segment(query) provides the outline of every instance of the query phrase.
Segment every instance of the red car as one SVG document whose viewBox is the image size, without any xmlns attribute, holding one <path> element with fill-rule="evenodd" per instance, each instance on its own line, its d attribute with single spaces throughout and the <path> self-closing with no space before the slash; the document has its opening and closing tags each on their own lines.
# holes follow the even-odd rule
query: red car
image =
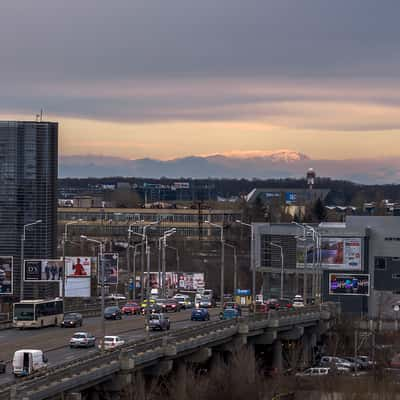
<svg viewBox="0 0 400 400">
<path fill-rule="evenodd" d="M 181 307 L 182 307 L 177 301 L 170 299 L 162 301 L 159 302 L 159 303 L 163 310 L 163 311 L 168 312 L 176 312 L 181 311 Z"/>
<path fill-rule="evenodd" d="M 141 311 L 141 308 L 139 304 L 134 302 L 129 302 L 131 303 L 127 303 L 122 307 L 121 312 L 124 314 L 139 315 Z"/>
</svg>

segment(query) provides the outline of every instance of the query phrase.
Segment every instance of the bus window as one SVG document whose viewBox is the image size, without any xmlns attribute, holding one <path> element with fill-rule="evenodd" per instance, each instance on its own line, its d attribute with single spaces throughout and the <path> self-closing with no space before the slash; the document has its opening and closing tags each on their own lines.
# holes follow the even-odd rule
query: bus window
<svg viewBox="0 0 400 400">
<path fill-rule="evenodd" d="M 14 318 L 15 320 L 24 321 L 30 321 L 34 320 L 34 305 L 32 304 L 15 304 L 14 309 Z"/>
</svg>

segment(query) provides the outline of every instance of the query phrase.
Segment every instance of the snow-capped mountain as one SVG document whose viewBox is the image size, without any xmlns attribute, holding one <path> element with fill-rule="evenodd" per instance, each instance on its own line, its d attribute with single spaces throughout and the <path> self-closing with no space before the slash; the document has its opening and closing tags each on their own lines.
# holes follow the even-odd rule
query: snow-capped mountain
<svg viewBox="0 0 400 400">
<path fill-rule="evenodd" d="M 304 177 L 308 168 L 313 167 L 318 176 L 322 176 L 350 180 L 361 183 L 397 183 L 400 179 L 400 158 L 337 160 L 320 160 L 312 159 L 306 155 L 292 150 L 281 150 L 272 152 L 258 151 L 242 151 L 209 155 L 184 157 L 168 160 L 160 160 L 147 158 L 132 160 L 122 158 L 92 155 L 78 156 L 62 156 L 60 162 L 60 177 L 96 177 L 127 176 L 151 178 L 159 178 L 163 176 L 173 178 L 252 178 L 271 178 Z"/>
</svg>

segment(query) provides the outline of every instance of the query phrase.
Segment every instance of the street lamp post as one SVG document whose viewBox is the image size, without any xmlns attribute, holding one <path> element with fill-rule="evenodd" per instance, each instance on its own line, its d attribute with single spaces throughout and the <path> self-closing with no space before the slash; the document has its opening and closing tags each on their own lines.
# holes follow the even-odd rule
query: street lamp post
<svg viewBox="0 0 400 400">
<path fill-rule="evenodd" d="M 314 244 L 313 249 L 313 290 L 313 296 L 316 301 L 319 296 L 318 289 L 319 273 L 318 268 L 320 248 L 320 235 L 318 231 L 313 227 L 309 225 L 305 224 L 305 226 L 312 234 Z"/>
<path fill-rule="evenodd" d="M 237 287 L 237 247 L 231 244 L 225 243 L 225 245 L 233 250 L 234 267 L 233 272 L 233 287 L 234 297 L 236 297 Z"/>
<path fill-rule="evenodd" d="M 20 273 L 21 277 L 20 282 L 20 301 L 24 299 L 24 256 L 25 258 L 24 251 L 24 247 L 26 236 L 26 231 L 29 227 L 33 226 L 42 222 L 42 220 L 37 220 L 34 222 L 23 225 L 23 233 L 21 236 L 21 252 Z"/>
<path fill-rule="evenodd" d="M 98 255 L 99 259 L 100 279 L 101 285 L 101 330 L 102 334 L 101 347 L 101 351 L 104 352 L 104 338 L 106 334 L 104 314 L 105 304 L 105 300 L 104 285 L 105 275 L 103 259 L 104 247 L 104 243 L 98 240 L 86 236 L 81 234 L 80 238 L 89 242 L 96 243 L 99 247 L 99 251 Z"/>
<path fill-rule="evenodd" d="M 131 237 L 133 230 L 132 232 L 132 227 L 138 224 L 139 223 L 143 222 L 143 220 L 137 220 L 139 221 L 135 221 L 135 223 L 129 225 L 128 230 L 128 238 L 127 257 L 127 265 L 128 275 L 132 276 L 131 275 L 131 257 L 130 248 L 135 246 L 131 246 Z M 136 288 L 135 290 L 136 281 L 136 277 L 135 275 L 134 277 L 134 289 L 132 293 L 133 300 L 134 298 L 135 300 Z M 136 248 L 134 248 L 134 251 L 136 251 Z M 134 271 L 134 276 L 135 274 L 135 272 Z M 135 264 L 135 259 L 134 262 Z"/>
<path fill-rule="evenodd" d="M 224 294 L 224 276 L 225 256 L 224 233 L 224 229 L 222 225 L 219 225 L 206 220 L 204 222 L 212 226 L 219 228 L 221 233 L 220 239 L 221 245 L 221 272 L 220 270 L 221 278 L 220 286 L 221 296 L 221 305 L 220 305 L 223 312 Z"/>
<path fill-rule="evenodd" d="M 180 270 L 180 265 L 179 252 L 178 248 L 170 245 L 167 245 L 167 248 L 169 248 L 175 251 L 176 253 L 176 267 L 178 273 Z"/>
<path fill-rule="evenodd" d="M 162 295 L 165 299 L 166 295 L 165 281 L 166 269 L 166 256 L 167 238 L 172 235 L 176 233 L 176 229 L 172 227 L 172 229 L 166 231 L 162 237 L 162 270 L 161 279 Z"/>
<path fill-rule="evenodd" d="M 284 263 L 283 248 L 282 246 L 272 242 L 270 242 L 271 247 L 272 246 L 280 249 L 281 265 L 280 287 L 280 298 L 283 299 L 284 289 Z"/>
<path fill-rule="evenodd" d="M 61 283 L 62 287 L 62 297 L 64 300 L 65 294 L 65 279 L 66 273 L 65 275 L 66 265 L 66 244 L 68 240 L 68 226 L 75 224 L 76 224 L 82 221 L 82 219 L 79 219 L 74 221 L 66 222 L 64 226 L 63 243 L 62 249 L 63 253 L 63 268 L 62 275 L 61 279 L 62 279 Z"/>
<path fill-rule="evenodd" d="M 236 220 L 236 223 L 249 227 L 251 231 L 251 242 L 250 259 L 250 263 L 252 271 L 252 298 L 253 308 L 255 311 L 256 291 L 256 275 L 255 254 L 255 235 L 254 228 L 253 224 L 249 224 L 241 221 L 242 220 Z"/>
</svg>

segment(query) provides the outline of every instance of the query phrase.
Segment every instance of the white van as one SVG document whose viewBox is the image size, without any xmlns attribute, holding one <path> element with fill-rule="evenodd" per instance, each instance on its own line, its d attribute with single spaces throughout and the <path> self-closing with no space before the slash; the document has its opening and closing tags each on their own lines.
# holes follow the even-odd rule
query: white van
<svg viewBox="0 0 400 400">
<path fill-rule="evenodd" d="M 47 358 L 41 350 L 23 349 L 25 350 L 19 350 L 15 352 L 13 357 L 12 368 L 14 375 L 19 376 L 24 376 L 29 375 L 39 370 L 47 367 Z"/>
</svg>

